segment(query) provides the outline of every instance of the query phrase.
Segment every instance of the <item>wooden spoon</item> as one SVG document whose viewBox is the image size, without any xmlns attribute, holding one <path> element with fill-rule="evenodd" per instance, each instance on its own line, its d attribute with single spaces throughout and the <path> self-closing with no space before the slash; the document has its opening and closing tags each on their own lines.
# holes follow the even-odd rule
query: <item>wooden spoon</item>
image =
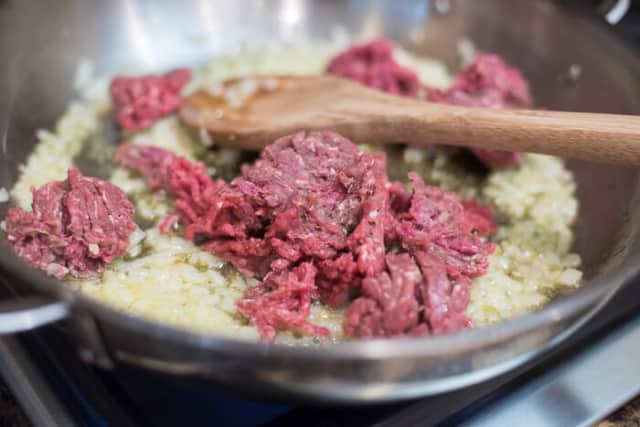
<svg viewBox="0 0 640 427">
<path fill-rule="evenodd" d="M 198 91 L 185 99 L 179 113 L 182 121 L 200 133 L 201 140 L 221 146 L 229 146 L 246 149 L 261 149 L 281 136 L 302 130 L 310 131 L 327 130 L 335 131 L 357 143 L 381 144 L 399 142 L 421 145 L 438 144 L 541 153 L 603 162 L 640 165 L 640 116 L 529 110 L 509 110 L 467 107 L 438 104 L 387 94 L 344 79 L 330 76 L 260 76 L 230 80 L 219 86 Z"/>
</svg>

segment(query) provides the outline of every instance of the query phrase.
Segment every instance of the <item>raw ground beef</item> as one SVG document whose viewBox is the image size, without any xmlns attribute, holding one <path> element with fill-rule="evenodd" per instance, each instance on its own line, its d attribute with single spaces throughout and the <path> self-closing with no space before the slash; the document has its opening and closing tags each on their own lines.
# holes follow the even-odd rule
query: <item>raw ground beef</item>
<svg viewBox="0 0 640 427">
<path fill-rule="evenodd" d="M 292 329 L 308 335 L 319 336 L 329 336 L 329 331 L 325 328 L 313 324 L 307 321 L 308 316 L 315 290 L 315 278 L 318 271 L 311 262 L 304 262 L 291 269 L 270 272 L 263 278 L 263 283 L 250 289 L 246 298 L 238 303 L 238 311 L 244 316 L 252 320 L 259 328 L 262 337 L 266 340 L 272 340 L 278 331 Z"/>
<path fill-rule="evenodd" d="M 421 93 L 426 93 L 428 101 L 460 105 L 495 108 L 526 108 L 532 106 L 527 82 L 519 71 L 505 63 L 499 56 L 479 53 L 472 64 L 457 75 L 452 86 L 444 91 L 429 88 L 422 85 L 413 71 L 396 63 L 392 55 L 392 42 L 382 39 L 377 39 L 368 43 L 355 45 L 349 48 L 332 59 L 327 68 L 328 73 L 351 79 L 389 93 L 416 97 Z M 500 169 L 518 166 L 522 160 L 522 154 L 506 151 L 471 148 L 475 156 L 489 168 Z"/>
<path fill-rule="evenodd" d="M 418 75 L 408 68 L 400 65 L 395 61 L 392 54 L 393 46 L 390 41 L 383 39 L 378 39 L 371 42 L 352 46 L 331 60 L 327 68 L 328 73 L 347 78 L 389 93 L 408 96 L 417 96 L 421 86 Z"/>
<path fill-rule="evenodd" d="M 367 276 L 362 283 L 361 296 L 352 302 L 346 314 L 344 324 L 344 331 L 348 336 L 371 337 L 380 337 L 406 334 L 414 330 L 421 320 L 419 313 L 420 305 L 417 296 L 423 282 L 423 277 L 412 257 L 407 253 L 395 254 L 390 252 L 385 258 L 387 270 L 375 276 Z"/>
<path fill-rule="evenodd" d="M 345 321 L 345 333 L 353 336 L 368 337 L 452 332 L 471 325 L 465 314 L 469 301 L 469 288 L 472 279 L 485 273 L 488 266 L 488 257 L 494 246 L 484 242 L 478 237 L 488 235 L 495 230 L 492 210 L 479 204 L 476 200 L 464 202 L 454 193 L 447 193 L 435 187 L 425 185 L 419 175 L 411 171 L 409 178 L 413 187 L 413 193 L 408 199 L 404 194 L 400 195 L 401 202 L 395 204 L 387 224 L 386 243 L 402 247 L 401 252 L 386 254 L 387 271 L 379 275 L 366 277 L 363 281 L 360 297 L 351 304 L 347 311 Z"/>
<path fill-rule="evenodd" d="M 495 247 L 492 243 L 486 243 L 479 237 L 486 236 L 494 231 L 493 213 L 490 208 L 479 205 L 477 201 L 463 202 L 457 194 L 443 191 L 435 187 L 426 185 L 418 174 L 411 172 L 409 178 L 414 189 L 409 208 L 405 211 L 396 212 L 396 233 L 403 248 L 413 254 L 425 280 L 421 292 L 426 317 L 432 332 L 437 333 L 454 331 L 470 325 L 465 313 L 469 300 L 469 289 L 472 279 L 485 273 L 488 267 L 488 257 Z"/>
<path fill-rule="evenodd" d="M 110 92 L 114 108 L 114 113 L 118 122 L 126 131 L 133 132 L 149 128 L 160 118 L 165 116 L 176 110 L 182 103 L 181 91 L 191 78 L 191 71 L 187 69 L 178 69 L 162 75 L 150 75 L 135 77 L 117 77 L 110 83 Z"/>
<path fill-rule="evenodd" d="M 122 191 L 111 183 L 94 178 L 83 176 L 79 170 L 73 167 L 68 170 L 68 178 L 63 181 L 55 181 L 33 190 L 32 212 L 15 207 L 9 210 L 5 223 L 8 240 L 19 256 L 32 265 L 57 278 L 86 278 L 99 275 L 107 264 L 125 253 L 128 247 L 130 235 L 136 227 L 133 217 L 133 207 Z"/>
<path fill-rule="evenodd" d="M 452 86 L 445 91 L 429 90 L 430 100 L 452 104 L 493 108 L 526 108 L 531 106 L 531 99 L 527 82 L 518 70 L 510 66 L 501 58 L 497 55 L 479 53 L 471 64 L 456 76 Z"/>
<path fill-rule="evenodd" d="M 364 153 L 348 140 L 333 132 L 301 133 L 281 138 L 265 148 L 255 163 L 243 166 L 241 175 L 228 184 L 208 178 L 204 165 L 179 158 L 161 148 L 127 145 L 121 146 L 116 156 L 119 161 L 146 176 L 152 186 L 162 185 L 176 196 L 176 213 L 165 221 L 170 224 L 179 219 L 185 227 L 185 237 L 233 264 L 245 275 L 263 278 L 238 305 L 239 312 L 254 323 L 265 340 L 271 340 L 279 330 L 293 330 L 306 334 L 327 336 L 327 330 L 307 322 L 311 303 L 316 299 L 334 306 L 350 304 L 343 328 L 348 336 L 367 337 L 449 332 L 469 325 L 464 313 L 468 302 L 471 279 L 486 272 L 488 255 L 494 247 L 479 238 L 494 231 L 492 210 L 474 201 L 463 202 L 457 195 L 426 186 L 417 174 L 409 174 L 414 190 L 411 194 L 403 184 L 388 182 L 385 153 Z"/>
<path fill-rule="evenodd" d="M 151 190 L 166 189 L 170 188 L 171 170 L 171 166 L 176 157 L 172 152 L 159 148 L 151 146 L 145 146 L 130 144 L 124 144 L 119 147 L 113 159 L 122 165 L 132 169 L 144 176 Z"/>
</svg>

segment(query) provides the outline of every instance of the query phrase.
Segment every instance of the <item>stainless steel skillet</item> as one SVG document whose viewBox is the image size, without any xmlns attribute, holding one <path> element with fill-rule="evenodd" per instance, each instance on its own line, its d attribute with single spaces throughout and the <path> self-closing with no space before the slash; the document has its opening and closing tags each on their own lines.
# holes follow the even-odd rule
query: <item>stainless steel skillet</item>
<svg viewBox="0 0 640 427">
<path fill-rule="evenodd" d="M 7 0 L 0 3 L 0 149 L 0 185 L 10 189 L 17 178 L 17 167 L 34 147 L 34 129 L 50 127 L 72 97 L 73 75 L 81 57 L 94 61 L 99 74 L 110 75 L 133 63 L 150 69 L 197 63 L 223 49 L 234 48 L 242 39 L 327 39 L 338 25 L 355 35 L 382 34 L 397 40 L 416 52 L 437 57 L 456 67 L 456 42 L 465 35 L 482 49 L 499 53 L 526 72 L 539 106 L 599 112 L 640 113 L 640 64 L 635 55 L 604 29 L 586 19 L 565 13 L 549 1 L 503 0 L 416 1 L 300 0 L 264 1 L 166 1 L 124 0 L 109 2 Z M 16 310 L 15 301 L 5 302 L 0 307 L 12 310 L 0 315 L 0 331 L 18 330 L 65 318 L 62 327 L 73 336 L 86 360 L 111 370 L 121 364 L 131 364 L 173 375 L 177 379 L 223 385 L 269 397 L 366 402 L 400 399 L 446 391 L 474 383 L 526 362 L 530 357 L 563 339 L 638 271 L 638 250 L 633 245 L 640 220 L 638 205 L 638 170 L 576 162 L 570 164 L 576 176 L 581 209 L 576 245 L 585 263 L 587 283 L 574 294 L 561 296 L 539 312 L 490 327 L 468 330 L 451 336 L 347 343 L 323 348 L 294 348 L 239 342 L 186 332 L 130 316 L 90 301 L 23 265 L 3 243 L 0 247 L 0 265 L 6 279 L 20 295 L 38 295 L 20 300 L 32 310 Z M 582 71 L 577 80 L 566 77 L 576 66 Z"/>
</svg>

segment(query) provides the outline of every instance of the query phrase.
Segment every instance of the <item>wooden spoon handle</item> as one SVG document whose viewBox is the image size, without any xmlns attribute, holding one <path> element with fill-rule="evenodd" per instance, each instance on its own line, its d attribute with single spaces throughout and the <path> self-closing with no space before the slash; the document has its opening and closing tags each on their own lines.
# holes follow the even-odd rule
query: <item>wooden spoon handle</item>
<svg viewBox="0 0 640 427">
<path fill-rule="evenodd" d="M 415 144 L 436 144 L 478 147 L 482 148 L 541 153 L 611 163 L 640 165 L 640 116 L 531 110 L 506 110 L 466 107 L 429 103 L 369 92 L 364 102 L 350 106 L 346 103 L 339 103 L 337 108 L 341 110 L 331 112 L 344 120 L 337 120 L 334 129 L 359 142 L 379 143 L 399 141 Z"/>
</svg>

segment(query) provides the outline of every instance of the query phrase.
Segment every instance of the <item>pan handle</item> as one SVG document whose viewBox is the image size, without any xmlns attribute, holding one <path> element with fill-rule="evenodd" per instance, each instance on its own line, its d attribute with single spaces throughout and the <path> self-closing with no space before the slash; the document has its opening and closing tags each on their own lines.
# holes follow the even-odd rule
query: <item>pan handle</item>
<svg viewBox="0 0 640 427">
<path fill-rule="evenodd" d="M 61 320 L 68 316 L 70 309 L 68 302 L 45 300 L 41 297 L 28 297 L 28 298 L 0 301 L 0 335 L 16 333 L 30 330 Z"/>
</svg>

